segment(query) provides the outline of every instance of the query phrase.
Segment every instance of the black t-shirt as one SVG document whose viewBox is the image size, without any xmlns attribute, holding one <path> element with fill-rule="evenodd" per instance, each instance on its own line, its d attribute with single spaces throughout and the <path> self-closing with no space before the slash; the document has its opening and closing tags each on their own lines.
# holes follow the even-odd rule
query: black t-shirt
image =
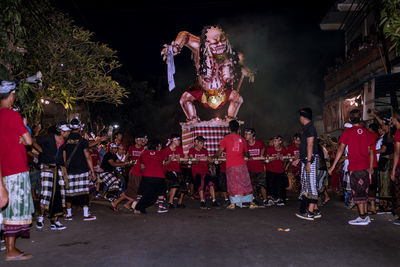
<svg viewBox="0 0 400 267">
<path fill-rule="evenodd" d="M 392 140 L 389 140 L 388 134 L 385 134 L 383 137 L 382 142 L 382 146 L 386 146 L 386 150 L 385 152 L 380 154 L 380 156 L 383 156 L 390 155 L 394 153 L 394 143 L 393 138 L 389 138 Z"/>
<path fill-rule="evenodd" d="M 43 151 L 39 156 L 39 162 L 42 163 L 47 164 L 51 164 L 56 163 L 60 165 L 64 165 L 64 162 L 62 156 L 63 149 L 63 145 L 62 145 L 58 148 L 57 149 L 56 139 L 53 133 L 49 135 L 36 137 L 36 143 L 41 147 Z"/>
<path fill-rule="evenodd" d="M 314 137 L 313 148 L 313 152 L 311 152 L 315 155 L 318 151 L 318 147 L 317 142 L 318 144 L 317 136 L 317 132 L 312 122 L 313 121 L 311 121 L 303 127 L 302 133 L 301 135 L 300 154 L 300 159 L 306 159 L 307 157 L 307 138 L 312 137 Z"/>
<path fill-rule="evenodd" d="M 66 138 L 64 149 L 66 152 L 66 158 L 67 162 L 76 145 L 78 145 L 78 147 L 75 153 L 69 162 L 68 171 L 69 174 L 78 174 L 86 172 L 90 171 L 89 170 L 84 152 L 85 149 L 88 150 L 88 141 L 82 137 L 79 133 L 71 133 L 67 139 Z"/>
<path fill-rule="evenodd" d="M 114 172 L 115 168 L 109 162 L 109 160 L 113 159 L 115 163 L 118 159 L 117 155 L 110 152 L 107 152 L 104 156 L 102 162 L 101 167 L 105 172 L 109 172 L 110 173 Z"/>
</svg>

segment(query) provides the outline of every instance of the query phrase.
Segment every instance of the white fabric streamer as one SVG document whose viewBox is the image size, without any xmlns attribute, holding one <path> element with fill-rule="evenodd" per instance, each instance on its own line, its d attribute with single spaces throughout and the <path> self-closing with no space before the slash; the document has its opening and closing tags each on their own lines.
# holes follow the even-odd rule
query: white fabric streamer
<svg viewBox="0 0 400 267">
<path fill-rule="evenodd" d="M 169 91 L 172 91 L 175 87 L 175 83 L 174 79 L 175 69 L 174 61 L 173 50 L 172 46 L 168 46 L 168 55 L 167 59 L 168 77 Z"/>
</svg>

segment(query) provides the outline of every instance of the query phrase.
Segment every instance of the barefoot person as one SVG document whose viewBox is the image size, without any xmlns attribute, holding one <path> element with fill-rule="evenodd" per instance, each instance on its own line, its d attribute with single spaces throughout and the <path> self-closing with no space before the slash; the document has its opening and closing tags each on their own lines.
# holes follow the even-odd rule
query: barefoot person
<svg viewBox="0 0 400 267">
<path fill-rule="evenodd" d="M 27 153 L 24 145 L 31 145 L 32 141 L 30 133 L 24 124 L 20 114 L 12 110 L 15 99 L 16 84 L 14 82 L 2 81 L 0 85 L 0 138 L 1 142 L 0 149 L 0 164 L 3 178 L 2 181 L 9 195 L 9 199 L 8 203 L 2 211 L 4 233 L 6 244 L 5 261 L 18 260 L 24 260 L 29 259 L 33 256 L 23 252 L 15 247 L 17 237 L 30 237 L 30 225 L 32 222 L 32 215 L 34 208 L 31 192 L 31 188 L 27 158 Z"/>
<path fill-rule="evenodd" d="M 350 128 L 344 130 L 339 140 L 340 144 L 334 161 L 328 173 L 331 174 L 343 153 L 346 145 L 348 145 L 348 156 L 349 164 L 348 169 L 350 172 L 350 183 L 353 199 L 358 207 L 359 217 L 351 221 L 347 222 L 352 225 L 368 225 L 371 221 L 367 213 L 368 192 L 370 181 L 370 177 L 373 173 L 373 161 L 374 155 L 370 147 L 373 143 L 368 133 L 368 130 L 361 125 L 361 113 L 359 109 L 355 109 L 350 112 L 350 121 L 353 126 Z"/>
<path fill-rule="evenodd" d="M 239 123 L 235 120 L 231 120 L 229 123 L 231 134 L 226 135 L 219 143 L 220 147 L 215 156 L 217 159 L 225 149 L 226 155 L 226 172 L 228 192 L 230 196 L 230 200 L 231 204 L 226 208 L 231 209 L 235 209 L 236 206 L 242 207 L 243 203 L 250 203 L 250 208 L 252 209 L 257 208 L 253 201 L 252 186 L 248 170 L 243 156 L 248 154 L 247 143 L 238 133 L 239 127 Z"/>
</svg>

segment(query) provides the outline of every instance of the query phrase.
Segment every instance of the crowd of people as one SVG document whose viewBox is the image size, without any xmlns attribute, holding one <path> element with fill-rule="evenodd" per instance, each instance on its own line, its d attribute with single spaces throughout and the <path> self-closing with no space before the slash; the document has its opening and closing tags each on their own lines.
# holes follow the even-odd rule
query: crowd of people
<svg viewBox="0 0 400 267">
<path fill-rule="evenodd" d="M 68 122 L 61 122 L 43 132 L 40 127 L 27 127 L 20 114 L 12 109 L 15 98 L 16 84 L 3 81 L 0 87 L 0 138 L 2 142 L 0 149 L 0 172 L 2 176 L 0 190 L 1 223 L 5 240 L 6 260 L 26 260 L 33 256 L 17 249 L 15 243 L 17 236 L 28 237 L 34 211 L 34 200 L 39 203 L 40 209 L 35 226 L 41 230 L 49 220 L 51 230 L 66 230 L 60 219 L 75 220 L 79 218 L 72 213 L 72 205 L 83 207 L 83 221 L 97 220 L 89 209 L 91 200 L 100 199 L 108 201 L 110 208 L 117 213 L 122 208 L 137 214 L 145 214 L 148 207 L 155 205 L 158 213 L 164 213 L 176 208 L 185 208 L 185 198 L 199 199 L 199 209 L 217 209 L 224 208 L 232 210 L 245 207 L 252 209 L 274 206 L 283 207 L 288 203 L 287 191 L 295 191 L 300 204 L 297 218 L 313 221 L 322 217 L 320 207 L 329 201 L 328 188 L 342 196 L 349 208 L 357 204 L 359 216 L 348 223 L 354 225 L 366 225 L 372 222 L 369 215 L 379 212 L 392 212 L 396 217 L 393 223 L 400 225 L 399 213 L 400 209 L 400 130 L 393 136 L 390 130 L 390 124 L 400 129 L 400 113 L 395 110 L 391 122 L 371 113 L 377 123 L 369 124 L 368 129 L 362 124 L 360 111 L 355 109 L 350 112 L 350 119 L 338 142 L 333 138 L 324 139 L 318 136 L 312 120 L 312 109 L 304 108 L 299 111 L 299 120 L 303 127 L 301 133 L 295 134 L 290 142 L 285 142 L 281 135 L 276 135 L 265 143 L 257 138 L 256 129 L 246 128 L 242 137 L 239 124 L 235 119 L 229 122 L 230 132 L 219 143 L 219 150 L 212 155 L 204 146 L 206 139 L 202 136 L 196 137 L 192 148 L 185 154 L 182 148 L 180 135 L 173 133 L 166 143 L 149 138 L 143 133 L 136 134 L 133 144 L 128 148 L 123 141 L 123 132 L 116 132 L 110 141 L 107 136 L 98 136 L 84 132 L 84 125 L 77 117 Z"/>
</svg>

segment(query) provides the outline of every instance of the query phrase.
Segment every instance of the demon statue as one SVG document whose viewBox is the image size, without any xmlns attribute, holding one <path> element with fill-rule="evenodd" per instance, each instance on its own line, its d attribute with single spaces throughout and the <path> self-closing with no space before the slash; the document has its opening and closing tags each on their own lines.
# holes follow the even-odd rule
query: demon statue
<svg viewBox="0 0 400 267">
<path fill-rule="evenodd" d="M 197 79 L 180 98 L 180 103 L 188 121 L 199 121 L 193 101 L 197 100 L 202 103 L 206 108 L 219 109 L 228 101 L 230 102 L 226 119 L 229 120 L 236 118 L 240 107 L 244 99 L 240 96 L 239 91 L 244 77 L 249 77 L 249 81 L 253 81 L 253 75 L 248 68 L 243 65 L 243 55 L 234 51 L 221 27 L 217 26 L 208 26 L 204 28 L 200 37 L 191 34 L 185 31 L 180 32 L 175 40 L 169 45 L 164 45 L 164 49 L 161 52 L 165 61 L 167 61 L 170 72 L 170 67 L 171 59 L 173 64 L 173 56 L 179 54 L 184 45 L 191 50 L 197 73 Z M 169 74 L 169 83 L 170 81 L 170 73 Z M 173 65 L 173 72 L 175 71 Z"/>
</svg>

